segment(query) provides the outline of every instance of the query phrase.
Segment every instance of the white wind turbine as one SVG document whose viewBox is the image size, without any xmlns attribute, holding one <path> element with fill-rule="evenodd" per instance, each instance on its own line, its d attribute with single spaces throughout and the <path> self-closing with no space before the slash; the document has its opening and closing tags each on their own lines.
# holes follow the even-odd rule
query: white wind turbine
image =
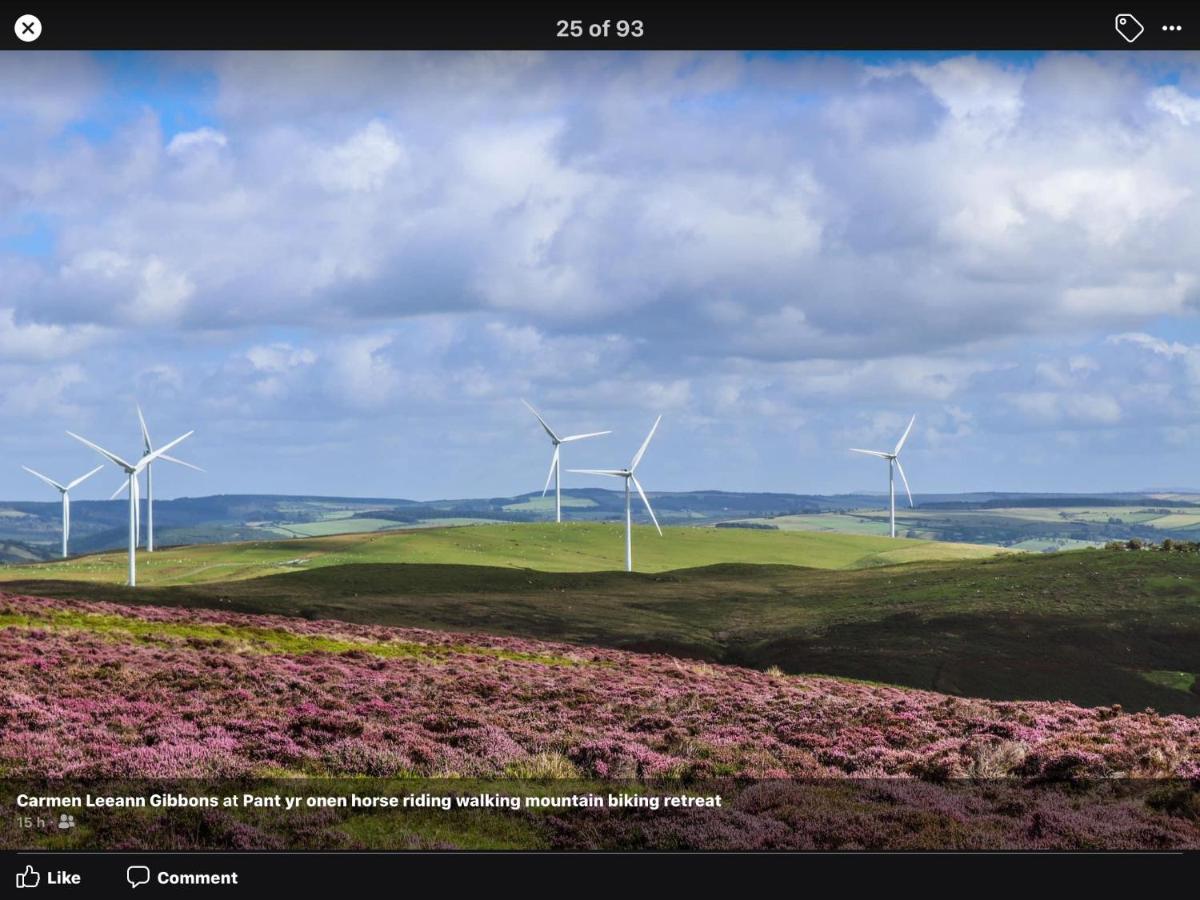
<svg viewBox="0 0 1200 900">
<path fill-rule="evenodd" d="M 852 452 L 857 452 L 882 458 L 887 460 L 889 464 L 890 533 L 892 538 L 896 537 L 895 520 L 895 508 L 894 469 L 899 471 L 902 480 L 910 503 L 910 508 L 914 505 L 908 483 L 898 457 L 915 421 L 915 413 L 900 439 L 892 452 L 876 451 L 855 448 L 851 448 Z"/>
<path fill-rule="evenodd" d="M 556 522 L 561 523 L 561 463 L 560 450 L 561 444 L 608 434 L 612 431 L 604 431 L 559 437 L 534 408 L 527 401 L 521 400 L 538 420 L 552 441 L 554 448 L 552 459 L 542 496 L 544 497 L 548 489 L 551 477 L 555 480 Z"/>
<path fill-rule="evenodd" d="M 128 586 L 136 586 L 136 554 L 139 492 L 138 475 L 156 459 L 160 458 L 168 451 L 194 433 L 190 431 L 152 452 L 142 456 L 137 463 L 130 463 L 96 444 L 68 430 L 67 434 L 96 451 L 122 469 L 128 477 L 129 511 Z"/>
<path fill-rule="evenodd" d="M 70 502 L 69 491 L 102 469 L 104 465 L 101 465 L 65 485 L 61 484 L 38 472 L 26 466 L 22 466 L 23 469 L 59 491 L 62 499 L 62 555 L 65 559 L 68 555 L 68 544 L 70 528 Z"/>
<path fill-rule="evenodd" d="M 632 527 L 630 483 L 636 488 L 660 536 L 662 536 L 661 529 L 642 486 L 634 474 L 662 418 L 660 414 L 656 420 L 650 431 L 628 467 L 623 469 L 582 469 L 569 471 L 579 473 L 623 478 L 625 493 L 625 530 L 626 570 L 632 572 Z"/>
<path fill-rule="evenodd" d="M 154 526 L 153 503 L 152 466 L 149 462 L 145 465 L 146 480 L 146 500 L 147 518 L 146 547 L 148 552 L 154 552 Z M 135 404 L 138 416 L 144 448 L 143 457 L 153 454 L 154 450 L 145 420 L 139 404 Z M 165 454 L 159 454 L 157 458 L 198 471 L 203 472 L 201 468 L 192 464 Z M 124 491 L 128 489 L 128 484 L 122 484 L 109 499 L 114 499 Z M 135 517 L 135 533 L 140 536 L 140 507 L 138 513 Z"/>
</svg>

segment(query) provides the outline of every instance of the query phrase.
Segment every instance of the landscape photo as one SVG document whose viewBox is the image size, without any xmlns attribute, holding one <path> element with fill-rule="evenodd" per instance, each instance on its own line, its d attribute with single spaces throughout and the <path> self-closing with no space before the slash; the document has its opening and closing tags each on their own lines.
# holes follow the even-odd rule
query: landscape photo
<svg viewBox="0 0 1200 900">
<path fill-rule="evenodd" d="M 1200 56 L 1191 53 L 239 52 L 0 53 L 0 166 L 0 768 L 6 850 L 817 851 L 1200 850 L 1200 197 Z"/>
</svg>

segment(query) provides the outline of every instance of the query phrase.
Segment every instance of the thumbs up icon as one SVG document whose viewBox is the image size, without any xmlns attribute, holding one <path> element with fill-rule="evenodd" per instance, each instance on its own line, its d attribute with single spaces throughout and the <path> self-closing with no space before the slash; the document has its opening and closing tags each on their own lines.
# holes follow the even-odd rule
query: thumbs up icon
<svg viewBox="0 0 1200 900">
<path fill-rule="evenodd" d="M 16 874 L 16 886 L 18 889 L 39 887 L 40 882 L 40 873 L 34 870 L 31 865 L 27 865 L 25 872 Z"/>
</svg>

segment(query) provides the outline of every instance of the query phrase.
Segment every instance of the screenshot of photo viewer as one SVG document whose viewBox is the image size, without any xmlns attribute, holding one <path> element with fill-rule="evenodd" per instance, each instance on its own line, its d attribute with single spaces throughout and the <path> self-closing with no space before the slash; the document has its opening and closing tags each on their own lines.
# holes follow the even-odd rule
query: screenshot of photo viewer
<svg viewBox="0 0 1200 900">
<path fill-rule="evenodd" d="M 1190 5 L 934 4 L 440 4 L 433 6 L 20 3 L 4 5 L 0 117 L 0 843 L 5 890 L 100 892 L 324 890 L 423 872 L 434 877 L 627 865 L 856 867 L 1053 865 L 1072 858 L 1189 866 L 1200 841 L 1200 17 Z"/>
</svg>

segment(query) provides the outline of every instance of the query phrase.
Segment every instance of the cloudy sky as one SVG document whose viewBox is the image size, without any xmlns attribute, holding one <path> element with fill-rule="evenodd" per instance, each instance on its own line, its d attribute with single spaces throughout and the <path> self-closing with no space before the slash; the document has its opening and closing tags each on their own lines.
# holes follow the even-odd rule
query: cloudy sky
<svg viewBox="0 0 1200 900">
<path fill-rule="evenodd" d="M 1188 54 L 753 55 L 729 53 L 113 54 L 0 53 L 0 457 L 0 497 L 49 500 L 21 462 L 65 480 L 92 467 L 94 456 L 62 434 L 69 427 L 123 454 L 137 452 L 135 397 L 160 442 L 195 427 L 183 455 L 209 472 L 165 471 L 157 485 L 164 496 L 272 492 L 420 497 L 506 495 L 541 487 L 550 449 L 521 399 L 527 397 L 562 431 L 614 429 L 613 436 L 572 446 L 568 465 L 623 465 L 659 412 L 664 422 L 643 467 L 647 488 L 832 492 L 886 487 L 884 467 L 845 448 L 891 446 L 912 412 L 919 417 L 904 462 L 917 491 L 1130 489 L 1200 485 L 1200 56 Z M 88 493 L 105 496 L 120 480 L 112 473 Z"/>
</svg>

